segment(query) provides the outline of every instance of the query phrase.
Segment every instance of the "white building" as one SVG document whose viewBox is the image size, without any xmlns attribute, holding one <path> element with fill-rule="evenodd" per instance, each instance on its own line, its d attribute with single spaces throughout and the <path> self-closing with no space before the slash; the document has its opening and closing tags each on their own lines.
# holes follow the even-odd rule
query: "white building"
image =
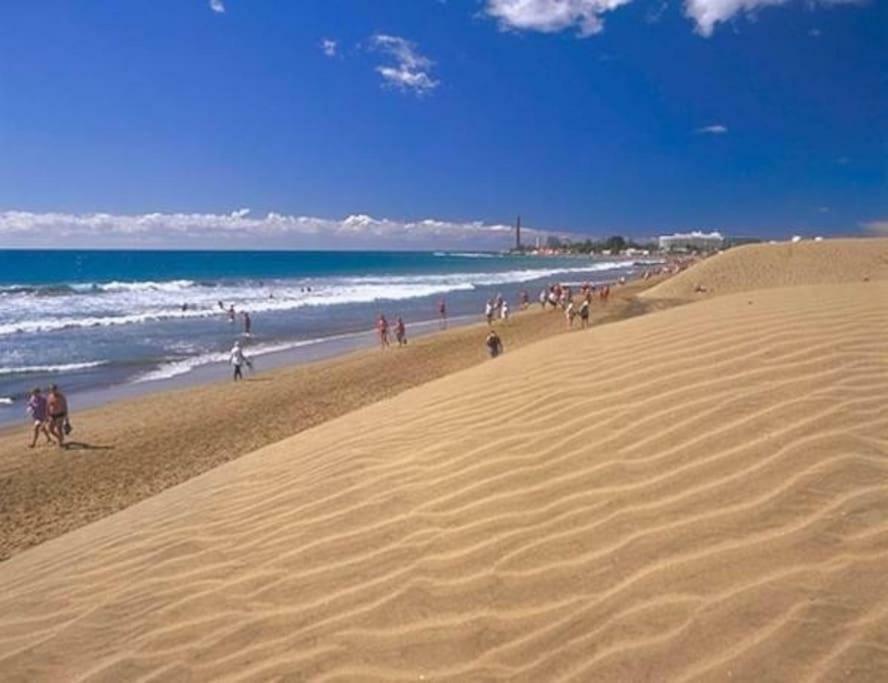
<svg viewBox="0 0 888 683">
<path fill-rule="evenodd" d="M 694 231 L 689 233 L 677 233 L 670 235 L 659 236 L 658 240 L 659 244 L 659 248 L 663 251 L 714 251 L 722 248 L 725 240 L 722 234 L 716 231 L 705 233 L 698 231 Z"/>
</svg>

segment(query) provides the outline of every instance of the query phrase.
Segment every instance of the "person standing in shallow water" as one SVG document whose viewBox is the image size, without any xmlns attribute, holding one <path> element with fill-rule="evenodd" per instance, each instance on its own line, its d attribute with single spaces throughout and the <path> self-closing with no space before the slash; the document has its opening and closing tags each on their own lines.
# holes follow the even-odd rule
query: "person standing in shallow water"
<svg viewBox="0 0 888 683">
<path fill-rule="evenodd" d="M 444 298 L 439 301 L 438 310 L 440 321 L 440 325 L 442 329 L 447 329 L 447 313 L 446 302 Z"/>
<path fill-rule="evenodd" d="M 399 346 L 406 345 L 407 343 L 406 332 L 406 328 L 403 319 L 399 316 L 397 319 L 395 327 L 395 335 Z"/>
</svg>

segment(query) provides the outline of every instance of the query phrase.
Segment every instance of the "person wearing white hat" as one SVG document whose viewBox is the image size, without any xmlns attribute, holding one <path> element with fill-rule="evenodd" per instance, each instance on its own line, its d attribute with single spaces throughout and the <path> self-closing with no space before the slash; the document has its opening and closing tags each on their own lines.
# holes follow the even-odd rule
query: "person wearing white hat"
<svg viewBox="0 0 888 683">
<path fill-rule="evenodd" d="M 249 359 L 244 355 L 240 341 L 236 341 L 230 353 L 230 362 L 234 369 L 233 376 L 234 381 L 242 380 L 243 378 L 242 369 L 243 365 L 250 365 Z"/>
</svg>

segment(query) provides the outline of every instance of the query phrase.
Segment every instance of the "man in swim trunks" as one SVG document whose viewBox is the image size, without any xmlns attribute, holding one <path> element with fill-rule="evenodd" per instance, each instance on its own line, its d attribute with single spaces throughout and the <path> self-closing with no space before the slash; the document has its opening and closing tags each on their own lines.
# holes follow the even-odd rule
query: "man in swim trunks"
<svg viewBox="0 0 888 683">
<path fill-rule="evenodd" d="M 60 446 L 64 447 L 65 431 L 68 420 L 68 407 L 66 398 L 54 383 L 50 388 L 46 406 L 49 417 L 49 433 L 56 438 Z"/>
</svg>

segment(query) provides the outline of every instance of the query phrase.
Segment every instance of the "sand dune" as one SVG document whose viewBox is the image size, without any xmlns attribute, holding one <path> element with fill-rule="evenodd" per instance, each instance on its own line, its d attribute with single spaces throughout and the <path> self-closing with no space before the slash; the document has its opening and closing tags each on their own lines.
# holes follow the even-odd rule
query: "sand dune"
<svg viewBox="0 0 888 683">
<path fill-rule="evenodd" d="M 23 553 L 0 565 L 0 668 L 4 680 L 500 680 L 886 680 L 888 662 L 888 282 L 870 282 L 734 294 L 544 341 L 365 408 L 243 457 L 118 513 Z"/>
<path fill-rule="evenodd" d="M 789 286 L 859 282 L 866 280 L 888 280 L 888 238 L 872 238 L 868 239 L 845 239 L 816 242 L 808 240 L 797 243 L 763 244 L 748 245 L 727 250 L 656 286 L 642 294 L 641 298 L 651 300 L 662 299 L 693 300 L 743 291 Z M 695 291 L 698 283 L 706 289 L 703 293 Z"/>
</svg>

